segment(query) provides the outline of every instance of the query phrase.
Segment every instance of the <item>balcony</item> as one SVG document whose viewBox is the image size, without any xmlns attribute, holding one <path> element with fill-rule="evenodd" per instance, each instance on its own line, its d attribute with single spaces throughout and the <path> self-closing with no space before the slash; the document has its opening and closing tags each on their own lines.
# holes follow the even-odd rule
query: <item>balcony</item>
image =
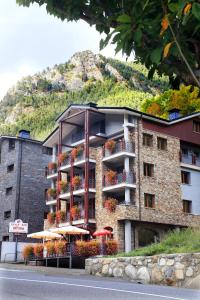
<svg viewBox="0 0 200 300">
<path fill-rule="evenodd" d="M 104 149 L 104 156 L 103 161 L 116 161 L 120 159 L 120 158 L 129 157 L 135 157 L 135 144 L 131 142 L 126 142 L 123 140 L 121 141 L 116 141 L 118 142 L 112 141 L 108 141 L 109 144 L 109 142 L 114 143 L 107 147 L 107 143 L 105 144 Z"/>
<path fill-rule="evenodd" d="M 107 172 L 103 177 L 103 191 L 106 192 L 112 191 L 115 190 L 121 191 L 122 190 L 125 188 L 136 188 L 136 180 L 135 173 L 133 172 L 125 172 L 119 173 L 112 171 L 107 171 Z"/>
<path fill-rule="evenodd" d="M 200 165 L 200 155 L 198 156 L 194 154 L 193 155 L 192 153 L 187 155 L 181 154 L 180 157 L 181 165 L 184 167 L 189 167 L 189 166 L 195 169 L 198 169 L 199 171 Z"/>
<path fill-rule="evenodd" d="M 58 173 L 57 172 L 57 163 L 52 162 L 54 163 L 49 163 L 48 167 L 45 168 L 45 174 L 47 178 L 48 179 L 52 179 L 57 178 Z"/>
<path fill-rule="evenodd" d="M 51 205 L 56 204 L 56 190 L 54 189 L 49 189 L 46 194 L 46 205 Z"/>
<path fill-rule="evenodd" d="M 79 167 L 83 167 L 85 163 L 85 154 L 84 150 L 81 149 L 81 151 L 77 151 L 77 153 L 73 158 L 73 165 Z M 65 171 L 69 170 L 71 166 L 72 157 L 71 159 L 71 153 L 68 153 L 68 155 L 61 163 L 61 165 L 60 170 Z M 89 162 L 91 163 L 95 163 L 97 162 L 93 159 L 89 159 Z M 78 148 L 73 148 L 76 150 L 79 148 L 77 147 Z"/>
<path fill-rule="evenodd" d="M 74 184 L 72 179 L 72 183 L 68 184 L 65 190 L 61 191 L 59 198 L 65 200 L 70 198 L 70 192 L 71 186 L 72 184 L 73 192 L 73 196 L 83 196 L 85 193 L 85 182 L 83 178 L 81 178 L 80 177 L 79 182 L 75 183 Z M 89 178 L 89 193 L 96 193 L 95 184 L 95 179 L 93 178 Z M 80 176 L 76 176 L 74 177 L 78 177 Z"/>
</svg>

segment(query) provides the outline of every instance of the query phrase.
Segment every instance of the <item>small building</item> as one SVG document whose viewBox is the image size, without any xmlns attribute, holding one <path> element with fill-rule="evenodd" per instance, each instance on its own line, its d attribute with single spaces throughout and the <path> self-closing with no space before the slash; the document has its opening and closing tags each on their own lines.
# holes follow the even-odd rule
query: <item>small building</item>
<svg viewBox="0 0 200 300">
<path fill-rule="evenodd" d="M 28 223 L 29 229 L 29 233 L 39 231 L 43 229 L 43 223 L 44 215 L 47 214 L 48 208 L 45 202 L 45 197 L 46 191 L 49 185 L 45 175 L 45 167 L 48 163 L 51 157 L 52 152 L 52 148 L 43 147 L 42 142 L 34 140 L 30 138 L 30 132 L 22 129 L 17 137 L 11 136 L 0 136 L 0 241 L 15 241 L 15 238 L 13 234 L 8 231 L 9 223 L 17 219 L 21 219 L 23 222 Z M 27 241 L 26 235 L 20 235 L 18 239 L 20 241 Z"/>
<path fill-rule="evenodd" d="M 92 103 L 85 105 L 70 105 L 57 119 L 57 128 L 44 140 L 44 146 L 53 148 L 52 162 L 46 176 L 51 182 L 51 191 L 48 195 L 47 203 L 52 213 L 62 215 L 62 219 L 54 221 L 58 224 L 49 224 L 46 218 L 45 223 L 45 228 L 70 224 L 89 229 L 91 232 L 104 228 L 111 230 L 115 239 L 119 241 L 119 250 L 127 252 L 137 247 L 142 246 L 161 240 L 168 230 L 192 226 L 200 226 L 200 112 L 182 118 L 177 110 L 171 111 L 169 121 L 125 107 L 99 107 Z"/>
</svg>

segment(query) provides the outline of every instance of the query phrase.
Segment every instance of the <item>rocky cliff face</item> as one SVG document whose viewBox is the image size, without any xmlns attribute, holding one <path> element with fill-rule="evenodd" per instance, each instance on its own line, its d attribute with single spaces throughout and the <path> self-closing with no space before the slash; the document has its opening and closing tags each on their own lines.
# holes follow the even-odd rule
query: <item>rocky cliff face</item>
<svg viewBox="0 0 200 300">
<path fill-rule="evenodd" d="M 149 97 L 158 93 L 163 89 L 164 85 L 159 80 L 149 81 L 147 77 L 147 72 L 141 64 L 130 64 L 107 58 L 101 55 L 92 53 L 91 51 L 82 51 L 74 54 L 66 63 L 57 65 L 52 68 L 47 67 L 46 69 L 32 76 L 28 76 L 17 82 L 15 86 L 10 89 L 0 103 L 0 133 L 15 133 L 22 126 L 34 131 L 36 127 L 39 132 L 39 124 L 43 122 L 43 128 L 53 127 L 53 119 L 69 104 L 73 102 L 82 103 L 91 101 L 96 102 L 100 100 L 105 102 L 109 101 L 107 104 L 111 105 L 113 101 L 115 105 L 121 105 L 120 98 L 123 100 L 123 105 L 126 105 L 126 95 L 127 97 L 127 105 L 135 108 L 139 108 L 140 100 L 145 97 Z M 118 97 L 118 103 L 115 103 L 115 97 Z"/>
</svg>

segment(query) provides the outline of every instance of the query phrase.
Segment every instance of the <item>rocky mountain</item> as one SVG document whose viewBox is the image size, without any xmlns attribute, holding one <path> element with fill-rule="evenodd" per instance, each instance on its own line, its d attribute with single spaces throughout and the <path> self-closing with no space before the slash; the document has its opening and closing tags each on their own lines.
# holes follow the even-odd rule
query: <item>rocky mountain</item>
<svg viewBox="0 0 200 300">
<path fill-rule="evenodd" d="M 10 89 L 0 103 L 0 134 L 17 134 L 18 130 L 22 128 L 31 130 L 32 136 L 39 139 L 43 139 L 53 128 L 55 118 L 71 103 L 84 103 L 92 101 L 102 105 L 124 105 L 139 109 L 143 100 L 151 97 L 164 91 L 168 86 L 168 81 L 164 78 L 155 77 L 153 81 L 148 80 L 146 68 L 138 63 L 127 63 L 105 57 L 98 54 L 94 54 L 90 51 L 85 51 L 74 54 L 69 61 L 63 64 L 56 65 L 52 68 L 47 67 L 45 70 L 32 76 L 25 77 L 18 81 L 16 85 Z"/>
</svg>

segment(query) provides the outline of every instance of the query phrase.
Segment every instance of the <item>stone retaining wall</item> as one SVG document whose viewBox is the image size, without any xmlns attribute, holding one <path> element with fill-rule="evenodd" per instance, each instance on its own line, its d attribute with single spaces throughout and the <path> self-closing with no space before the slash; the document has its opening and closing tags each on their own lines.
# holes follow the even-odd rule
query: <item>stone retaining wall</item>
<svg viewBox="0 0 200 300">
<path fill-rule="evenodd" d="M 90 274 L 100 276 L 119 277 L 143 283 L 148 283 L 169 285 L 176 286 L 187 286 L 189 282 L 195 278 L 200 274 L 200 253 L 193 254 L 174 254 L 153 256 L 143 257 L 128 257 L 106 258 L 100 257 L 87 259 L 85 269 L 87 274 Z"/>
</svg>

